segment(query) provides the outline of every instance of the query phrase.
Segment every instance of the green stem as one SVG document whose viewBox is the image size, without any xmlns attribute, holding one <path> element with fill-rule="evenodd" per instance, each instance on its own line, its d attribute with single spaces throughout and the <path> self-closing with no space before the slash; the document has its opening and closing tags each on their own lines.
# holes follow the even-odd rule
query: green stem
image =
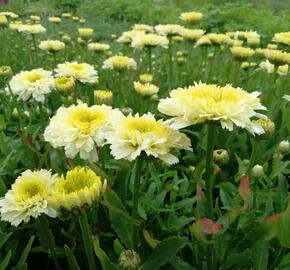
<svg viewBox="0 0 290 270">
<path fill-rule="evenodd" d="M 253 145 L 252 151 L 249 163 L 247 169 L 246 174 L 249 175 L 251 170 L 255 163 L 257 155 L 258 145 L 258 140 L 254 140 Z"/>
<path fill-rule="evenodd" d="M 148 63 L 149 73 L 152 74 L 152 53 L 150 45 L 147 50 L 148 56 Z"/>
<path fill-rule="evenodd" d="M 133 174 L 132 174 L 134 182 L 133 202 L 132 211 L 132 217 L 136 219 L 138 215 L 138 203 L 141 178 L 141 173 L 143 161 L 143 157 L 142 156 L 138 156 L 135 162 L 135 164 Z M 137 248 L 137 229 L 135 226 L 134 236 L 135 244 L 135 248 Z"/>
<path fill-rule="evenodd" d="M 85 210 L 83 210 L 79 218 L 79 222 L 81 229 L 84 247 L 86 255 L 90 270 L 96 270 L 96 267 L 94 258 L 93 245 L 92 240 L 92 236 L 88 222 L 87 214 L 86 214 Z"/>
<path fill-rule="evenodd" d="M 213 167 L 213 160 L 214 138 L 214 126 L 212 123 L 208 123 L 207 130 L 207 144 L 206 155 L 205 176 L 206 196 L 207 216 L 209 219 L 213 219 L 213 188 L 214 184 Z M 207 247 L 207 262 L 208 270 L 213 270 L 213 259 L 214 255 L 213 253 L 214 251 L 212 245 L 211 245 Z"/>
<path fill-rule="evenodd" d="M 58 261 L 55 249 L 55 245 L 54 238 L 50 229 L 49 230 L 49 225 L 47 220 L 45 216 L 43 214 L 36 219 L 36 228 L 37 228 L 40 239 L 44 247 L 49 250 L 50 253 L 56 269 L 59 270 L 61 270 L 62 269 Z"/>
<path fill-rule="evenodd" d="M 173 74 L 172 63 L 173 65 L 172 60 L 172 37 L 170 36 L 168 37 L 169 41 L 168 52 L 169 61 L 168 65 L 169 63 L 169 88 L 172 88 L 172 80 Z"/>
</svg>

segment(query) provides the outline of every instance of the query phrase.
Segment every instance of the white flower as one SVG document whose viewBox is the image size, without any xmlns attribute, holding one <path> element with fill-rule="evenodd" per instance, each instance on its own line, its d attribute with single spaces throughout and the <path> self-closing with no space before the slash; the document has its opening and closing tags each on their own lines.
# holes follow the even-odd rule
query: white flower
<svg viewBox="0 0 290 270">
<path fill-rule="evenodd" d="M 58 64 L 56 69 L 55 70 L 57 78 L 61 76 L 66 77 L 72 77 L 79 81 L 83 83 L 90 83 L 92 84 L 97 82 L 98 80 L 98 76 L 97 72 L 93 66 L 89 64 L 85 63 L 70 62 L 66 62 L 62 64 Z"/>
<path fill-rule="evenodd" d="M 52 117 L 48 126 L 45 130 L 44 135 L 45 140 L 51 143 L 54 148 L 60 147 L 64 147 L 66 156 L 73 159 L 79 152 L 81 158 L 94 163 L 99 158 L 96 150 L 96 146 L 102 146 L 105 142 L 105 138 L 109 123 L 108 118 L 115 111 L 112 111 L 111 107 L 104 105 L 95 105 L 90 107 L 86 104 L 80 104 L 78 105 L 72 105 L 68 108 L 62 107 L 57 110 L 56 115 Z"/>
<path fill-rule="evenodd" d="M 5 197 L 0 200 L 0 209 L 1 219 L 9 222 L 14 226 L 18 226 L 22 222 L 30 222 L 31 217 L 36 218 L 42 214 L 45 214 L 51 217 L 56 217 L 57 213 L 55 209 L 50 206 L 47 200 L 52 190 L 53 185 L 56 176 L 51 175 L 51 172 L 43 169 L 37 171 L 27 170 L 20 175 L 16 180 L 12 187 L 5 195 Z"/>
<path fill-rule="evenodd" d="M 35 34 L 42 33 L 46 32 L 46 30 L 42 25 L 38 24 L 29 25 L 27 24 L 23 24 L 19 27 L 18 31 L 21 32 L 28 34 Z"/>
<path fill-rule="evenodd" d="M 119 70 L 132 69 L 136 69 L 136 63 L 134 59 L 126 56 L 112 56 L 104 61 L 103 65 L 103 69 L 114 69 Z"/>
<path fill-rule="evenodd" d="M 27 101 L 31 97 L 39 102 L 44 102 L 45 96 L 46 94 L 50 93 L 53 88 L 54 90 L 54 80 L 52 76 L 52 72 L 44 70 L 41 68 L 37 69 L 34 69 L 30 71 L 23 71 L 19 73 L 12 77 L 11 82 L 10 80 L 9 85 L 13 94 L 18 96 L 18 98 Z M 6 89 L 7 93 L 9 90 L 7 87 Z"/>
<path fill-rule="evenodd" d="M 274 71 L 274 65 L 269 62 L 269 60 L 265 60 L 267 61 L 262 61 L 259 65 L 259 66 L 262 70 L 266 70 L 268 74 L 269 73 L 273 73 Z"/>
<path fill-rule="evenodd" d="M 129 115 L 126 117 L 120 112 L 110 119 L 112 126 L 112 130 L 107 133 L 107 140 L 110 145 L 111 153 L 117 159 L 125 159 L 131 161 L 135 160 L 143 151 L 146 155 L 158 158 L 169 164 L 173 164 L 178 162 L 178 158 L 170 153 L 171 148 L 175 148 L 191 150 L 190 143 L 190 139 L 184 134 L 172 128 L 162 120 L 156 120 L 152 114 L 148 113 L 141 116 L 137 114 L 135 116 Z"/>
<path fill-rule="evenodd" d="M 135 48 L 151 47 L 160 46 L 166 48 L 168 47 L 168 43 L 169 43 L 168 39 L 164 36 L 162 36 L 154 34 L 139 34 L 141 35 L 137 35 L 133 36 L 131 46 Z"/>
</svg>

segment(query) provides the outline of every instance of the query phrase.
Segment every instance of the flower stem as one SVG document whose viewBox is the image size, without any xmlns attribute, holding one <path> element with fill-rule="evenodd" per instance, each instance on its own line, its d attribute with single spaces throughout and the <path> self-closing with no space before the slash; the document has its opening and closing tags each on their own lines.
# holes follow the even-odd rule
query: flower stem
<svg viewBox="0 0 290 270">
<path fill-rule="evenodd" d="M 150 45 L 147 50 L 148 56 L 148 65 L 149 73 L 152 74 L 152 53 Z"/>
<path fill-rule="evenodd" d="M 206 200 L 207 216 L 209 219 L 213 219 L 213 188 L 214 184 L 213 179 L 214 181 L 213 172 L 213 159 L 214 137 L 214 126 L 212 123 L 208 123 L 207 130 L 207 139 L 206 160 L 205 176 L 206 196 Z M 214 251 L 212 246 L 208 246 L 210 247 L 207 247 L 207 262 L 208 270 L 213 270 L 213 254 Z"/>
<path fill-rule="evenodd" d="M 92 235 L 90 231 L 87 215 L 85 211 L 86 210 L 83 210 L 79 218 L 79 222 L 81 229 L 84 246 L 85 251 L 90 270 L 96 270 L 96 266 L 95 264 L 93 248 L 92 239 Z"/>
<path fill-rule="evenodd" d="M 132 217 L 136 219 L 138 215 L 138 203 L 140 186 L 141 174 L 142 166 L 143 162 L 143 158 L 144 157 L 140 156 L 136 159 L 132 177 L 133 175 L 134 185 L 133 200 L 132 213 Z M 135 226 L 134 233 L 134 238 L 135 248 L 137 248 L 137 229 Z"/>
<path fill-rule="evenodd" d="M 168 62 L 169 68 L 169 88 L 172 88 L 172 80 L 173 76 L 172 61 L 172 37 L 170 36 L 168 37 L 169 41 L 168 50 L 169 64 Z"/>
</svg>

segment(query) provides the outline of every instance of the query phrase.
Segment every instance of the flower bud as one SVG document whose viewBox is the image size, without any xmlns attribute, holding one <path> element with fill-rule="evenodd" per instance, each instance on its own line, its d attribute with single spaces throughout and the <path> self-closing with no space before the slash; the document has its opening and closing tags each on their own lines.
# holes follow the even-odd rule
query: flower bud
<svg viewBox="0 0 290 270">
<path fill-rule="evenodd" d="M 113 94 L 112 91 L 106 90 L 95 90 L 94 93 L 94 98 L 95 104 L 99 104 L 100 105 L 102 104 L 111 105 L 112 103 Z"/>
<path fill-rule="evenodd" d="M 223 149 L 216 149 L 218 150 L 214 150 L 213 154 L 213 158 L 214 162 L 215 162 L 220 165 L 224 165 L 228 163 L 229 159 L 229 155 L 227 150 Z"/>
<path fill-rule="evenodd" d="M 288 140 L 284 140 L 280 142 L 278 148 L 279 152 L 281 153 L 285 153 L 289 152 L 289 142 Z"/>
<path fill-rule="evenodd" d="M 258 164 L 256 165 L 252 168 L 251 173 L 253 177 L 260 178 L 264 176 L 264 171 L 262 166 Z"/>
<path fill-rule="evenodd" d="M 122 108 L 121 109 L 122 113 L 125 115 L 133 114 L 133 110 L 129 107 L 124 107 Z"/>
<path fill-rule="evenodd" d="M 55 79 L 55 86 L 58 91 L 66 93 L 73 91 L 75 87 L 75 79 L 71 77 L 59 77 Z"/>
<path fill-rule="evenodd" d="M 4 81 L 3 80 L 5 81 L 9 79 L 10 79 L 10 78 L 12 75 L 12 70 L 10 66 L 1 66 L 0 69 L 0 81 Z"/>
<path fill-rule="evenodd" d="M 133 250 L 127 250 L 123 252 L 120 255 L 118 260 L 119 264 L 120 267 L 125 270 L 135 270 L 140 266 L 141 262 L 140 256 Z"/>
</svg>

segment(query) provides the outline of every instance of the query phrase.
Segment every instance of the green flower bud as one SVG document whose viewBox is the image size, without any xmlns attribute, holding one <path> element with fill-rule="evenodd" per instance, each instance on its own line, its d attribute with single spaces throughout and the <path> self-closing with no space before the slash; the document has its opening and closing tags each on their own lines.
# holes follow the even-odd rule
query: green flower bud
<svg viewBox="0 0 290 270">
<path fill-rule="evenodd" d="M 127 270 L 135 270 L 140 266 L 141 262 L 139 255 L 133 250 L 127 250 L 123 252 L 122 252 L 118 259 L 119 265 L 122 269 Z"/>
</svg>

